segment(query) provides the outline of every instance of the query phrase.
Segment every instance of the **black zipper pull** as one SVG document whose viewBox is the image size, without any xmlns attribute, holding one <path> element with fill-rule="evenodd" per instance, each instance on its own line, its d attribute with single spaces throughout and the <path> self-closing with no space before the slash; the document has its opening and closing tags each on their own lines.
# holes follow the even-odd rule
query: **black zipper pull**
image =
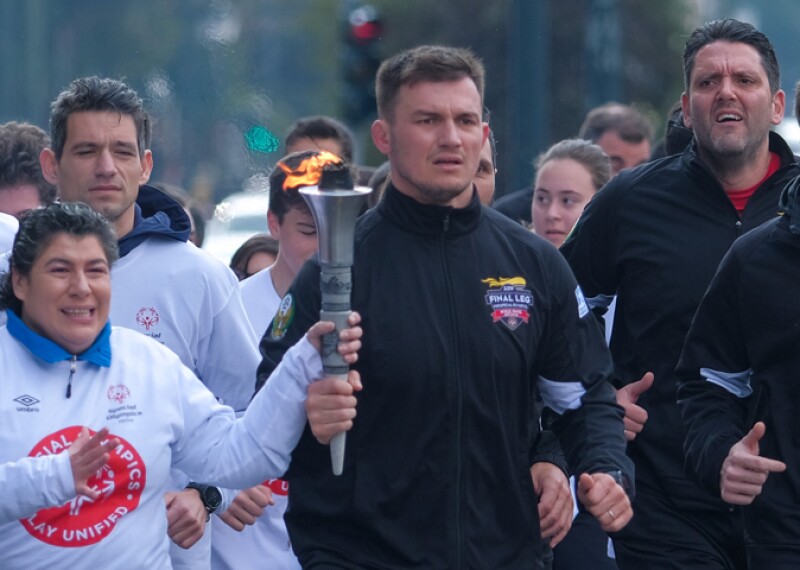
<svg viewBox="0 0 800 570">
<path fill-rule="evenodd" d="M 70 372 L 67 385 L 66 392 L 66 397 L 67 399 L 71 398 L 72 384 L 73 376 L 77 369 L 77 355 L 73 355 L 70 366 Z"/>
</svg>

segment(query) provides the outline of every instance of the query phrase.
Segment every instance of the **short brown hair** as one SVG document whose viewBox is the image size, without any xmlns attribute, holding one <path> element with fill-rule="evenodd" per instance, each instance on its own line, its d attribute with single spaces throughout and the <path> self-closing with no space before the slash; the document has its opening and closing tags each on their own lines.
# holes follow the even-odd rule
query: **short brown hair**
<svg viewBox="0 0 800 570">
<path fill-rule="evenodd" d="M 465 77 L 470 78 L 476 85 L 482 106 L 485 80 L 485 69 L 479 58 L 468 49 L 445 46 L 423 45 L 404 51 L 384 61 L 376 74 L 376 94 L 379 117 L 390 119 L 393 113 L 398 92 L 402 86 L 415 84 L 422 81 L 435 82 L 457 81 Z"/>
<path fill-rule="evenodd" d="M 685 91 L 689 94 L 691 85 L 691 74 L 694 68 L 697 53 L 706 45 L 719 41 L 734 43 L 742 43 L 753 47 L 759 54 L 762 66 L 767 76 L 772 95 L 780 89 L 780 69 L 774 48 L 767 36 L 755 28 L 752 24 L 732 19 L 722 19 L 708 22 L 696 28 L 692 33 L 686 43 L 683 54 L 683 60 Z"/>
<path fill-rule="evenodd" d="M 610 102 L 590 110 L 579 130 L 579 138 L 595 143 L 607 132 L 614 132 L 625 142 L 637 144 L 645 140 L 649 142 L 652 138 L 652 127 L 648 119 L 635 107 L 614 102 Z"/>
<path fill-rule="evenodd" d="M 353 163 L 354 137 L 349 128 L 339 121 L 331 117 L 321 115 L 317 116 L 306 117 L 299 119 L 292 124 L 286 136 L 285 145 L 288 155 L 288 149 L 300 138 L 318 139 L 331 139 L 336 141 L 341 149 L 341 158 L 349 163 Z"/>
<path fill-rule="evenodd" d="M 545 163 L 555 159 L 571 159 L 584 166 L 591 176 L 593 185 L 597 191 L 611 179 L 611 166 L 609 158 L 600 147 L 584 139 L 565 139 L 555 144 L 536 158 L 535 165 L 538 172 Z"/>
<path fill-rule="evenodd" d="M 44 130 L 30 123 L 13 121 L 0 125 L 0 188 L 22 185 L 31 185 L 36 187 L 41 205 L 46 205 L 55 201 L 56 197 L 56 188 L 44 179 L 39 159 L 39 153 L 51 143 Z"/>
<path fill-rule="evenodd" d="M 84 111 L 109 111 L 132 117 L 136 130 L 139 156 L 143 158 L 145 150 L 150 148 L 151 138 L 151 123 L 142 100 L 134 90 L 124 82 L 114 79 L 91 76 L 74 80 L 60 93 L 51 105 L 50 125 L 52 146 L 56 159 L 60 161 L 67 138 L 67 122 L 71 114 Z"/>
</svg>

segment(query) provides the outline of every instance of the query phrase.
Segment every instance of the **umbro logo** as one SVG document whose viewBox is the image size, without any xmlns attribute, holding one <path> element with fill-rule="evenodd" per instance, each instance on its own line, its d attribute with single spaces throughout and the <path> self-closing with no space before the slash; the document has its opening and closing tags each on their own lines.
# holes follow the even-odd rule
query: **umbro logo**
<svg viewBox="0 0 800 570">
<path fill-rule="evenodd" d="M 40 401 L 34 397 L 26 394 L 24 394 L 14 399 L 14 401 L 26 407 L 30 407 L 36 404 L 40 403 Z"/>
<path fill-rule="evenodd" d="M 35 405 L 41 402 L 33 396 L 26 394 L 22 395 L 17 397 L 13 401 L 20 405 L 16 407 L 16 412 L 23 412 L 27 413 L 38 412 L 41 410 Z"/>
</svg>

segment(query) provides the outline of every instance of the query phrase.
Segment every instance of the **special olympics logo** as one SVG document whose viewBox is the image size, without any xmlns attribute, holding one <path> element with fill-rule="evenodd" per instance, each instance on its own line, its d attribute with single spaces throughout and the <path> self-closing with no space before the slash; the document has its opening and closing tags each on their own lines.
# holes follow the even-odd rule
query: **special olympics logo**
<svg viewBox="0 0 800 570">
<path fill-rule="evenodd" d="M 159 322 L 160 318 L 158 313 L 154 307 L 142 307 L 137 311 L 136 318 L 136 322 L 140 325 L 144 326 L 146 331 L 148 331 Z"/>
<path fill-rule="evenodd" d="M 110 386 L 107 392 L 107 396 L 110 401 L 115 402 L 120 404 L 124 403 L 126 399 L 130 396 L 130 392 L 128 388 L 123 384 L 119 384 Z"/>
<path fill-rule="evenodd" d="M 274 494 L 282 496 L 288 496 L 289 484 L 287 481 L 280 479 L 270 479 L 262 483 L 266 486 L 269 487 Z"/>
<path fill-rule="evenodd" d="M 146 468 L 140 455 L 129 442 L 115 435 L 121 442 L 110 455 L 108 463 L 89 478 L 87 484 L 101 494 L 96 500 L 80 495 L 61 506 L 41 510 L 28 518 L 19 521 L 35 539 L 57 547 L 85 547 L 100 542 L 112 532 L 120 518 L 137 508 L 146 483 Z M 34 457 L 62 453 L 68 449 L 79 435 L 83 426 L 70 426 L 45 437 L 34 446 L 28 456 Z M 97 433 L 89 429 L 91 435 Z"/>
</svg>

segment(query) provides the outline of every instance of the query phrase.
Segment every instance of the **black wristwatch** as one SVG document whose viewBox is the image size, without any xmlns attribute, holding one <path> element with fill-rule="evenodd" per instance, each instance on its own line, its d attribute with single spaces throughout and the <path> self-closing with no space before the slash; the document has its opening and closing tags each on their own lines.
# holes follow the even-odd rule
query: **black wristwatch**
<svg viewBox="0 0 800 570">
<path fill-rule="evenodd" d="M 616 470 L 608 472 L 608 473 L 615 481 L 618 485 L 620 485 L 625 492 L 632 501 L 633 497 L 633 489 L 629 479 L 621 470 Z"/>
<path fill-rule="evenodd" d="M 222 502 L 222 495 L 220 491 L 217 487 L 200 483 L 191 482 L 185 487 L 188 489 L 194 489 L 198 491 L 202 502 L 207 512 L 207 520 L 209 520 L 211 514 L 213 514 L 220 506 Z"/>
</svg>

